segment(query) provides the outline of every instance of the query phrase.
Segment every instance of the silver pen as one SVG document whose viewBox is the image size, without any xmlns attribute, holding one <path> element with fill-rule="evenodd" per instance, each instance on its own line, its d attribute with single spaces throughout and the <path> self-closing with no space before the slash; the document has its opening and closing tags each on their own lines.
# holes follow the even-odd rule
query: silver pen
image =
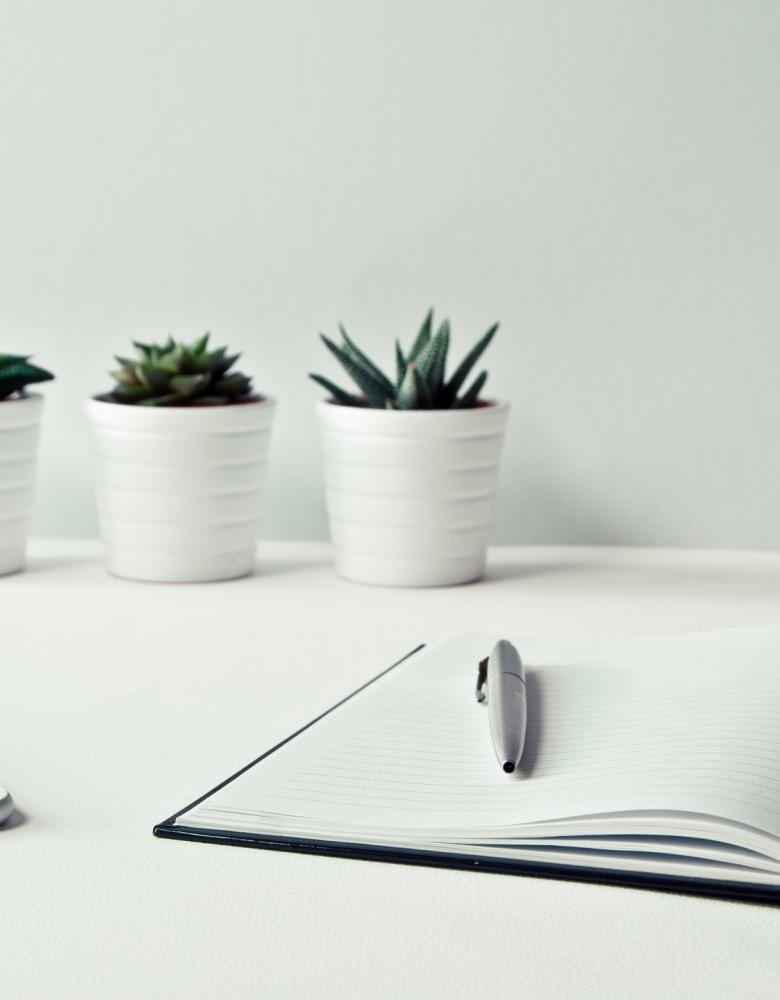
<svg viewBox="0 0 780 1000">
<path fill-rule="evenodd" d="M 511 773 L 517 768 L 523 752 L 527 723 L 527 700 L 524 668 L 517 649 L 507 640 L 501 639 L 495 646 L 490 655 L 479 664 L 476 694 L 477 700 L 481 702 L 486 698 L 484 689 L 486 682 L 488 690 L 487 703 L 491 736 L 496 757 L 504 772 Z"/>
</svg>

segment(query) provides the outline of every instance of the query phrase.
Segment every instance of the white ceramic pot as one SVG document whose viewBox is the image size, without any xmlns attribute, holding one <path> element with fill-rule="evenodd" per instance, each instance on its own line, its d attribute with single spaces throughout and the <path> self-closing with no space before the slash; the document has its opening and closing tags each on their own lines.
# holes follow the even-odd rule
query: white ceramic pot
<svg viewBox="0 0 780 1000">
<path fill-rule="evenodd" d="M 263 484 L 275 402 L 267 398 L 254 402 L 221 406 L 180 408 L 132 406 L 91 399 L 86 402 L 97 466 L 97 493 L 102 535 L 107 549 L 108 569 L 115 575 L 146 581 L 189 582 L 222 580 L 246 575 L 253 572 Z"/>
<path fill-rule="evenodd" d="M 34 481 L 40 422 L 44 397 L 34 394 L 24 397 L 0 401 L 0 574 L 13 573 L 23 568 L 33 500 Z"/>
<path fill-rule="evenodd" d="M 462 410 L 418 411 L 393 411 L 344 406 L 324 401 L 317 405 L 323 445 L 327 508 L 338 574 L 354 581 L 394 586 L 438 586 L 478 580 L 484 573 L 487 541 L 496 492 L 501 448 L 509 405 L 502 403 Z"/>
</svg>

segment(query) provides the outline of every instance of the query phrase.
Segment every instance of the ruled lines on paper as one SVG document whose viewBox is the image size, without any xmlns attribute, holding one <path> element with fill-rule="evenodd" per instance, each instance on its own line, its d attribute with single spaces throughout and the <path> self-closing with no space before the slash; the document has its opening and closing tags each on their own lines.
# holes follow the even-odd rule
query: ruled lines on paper
<svg viewBox="0 0 780 1000">
<path fill-rule="evenodd" d="M 486 710 L 473 699 L 476 663 L 489 649 L 491 637 L 459 636 L 430 647 L 214 795 L 200 807 L 207 814 L 295 816 L 340 827 L 453 830 L 533 823 L 609 813 L 686 811 L 714 816 L 780 834 L 780 630 L 737 630 L 731 633 L 580 644 L 516 640 L 527 666 L 529 689 L 529 729 L 520 772 L 507 777 L 493 757 Z"/>
</svg>

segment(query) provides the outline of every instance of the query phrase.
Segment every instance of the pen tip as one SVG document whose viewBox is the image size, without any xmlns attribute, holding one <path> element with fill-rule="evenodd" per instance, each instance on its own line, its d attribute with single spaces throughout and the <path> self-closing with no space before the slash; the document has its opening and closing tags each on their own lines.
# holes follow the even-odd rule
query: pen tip
<svg viewBox="0 0 780 1000">
<path fill-rule="evenodd" d="M 512 773 L 515 771 L 516 765 L 511 761 L 505 761 L 502 766 L 505 773 Z"/>
</svg>

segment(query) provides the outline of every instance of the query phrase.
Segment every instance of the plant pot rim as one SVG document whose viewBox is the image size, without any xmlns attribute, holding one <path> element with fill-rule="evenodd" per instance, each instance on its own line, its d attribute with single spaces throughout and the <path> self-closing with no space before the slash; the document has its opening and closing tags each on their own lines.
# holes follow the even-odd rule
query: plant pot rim
<svg viewBox="0 0 780 1000">
<path fill-rule="evenodd" d="M 325 399 L 319 399 L 317 403 L 317 408 L 324 411 L 331 412 L 335 411 L 353 414 L 371 414 L 371 419 L 376 419 L 376 415 L 380 414 L 390 419 L 398 417 L 402 419 L 441 419 L 455 415 L 462 416 L 469 414 L 493 414 L 508 410 L 509 402 L 505 400 L 486 400 L 485 405 L 465 408 L 403 410 L 364 406 L 350 406 Z"/>
<path fill-rule="evenodd" d="M 106 407 L 123 411 L 134 411 L 143 413 L 168 414 L 173 413 L 180 414 L 184 413 L 202 415 L 209 412 L 216 412 L 221 413 L 276 405 L 276 398 L 268 394 L 263 395 L 241 402 L 216 405 L 196 406 L 163 406 L 151 407 L 134 404 L 119 403 L 94 396 L 88 396 L 85 401 L 88 407 L 96 406 L 102 408 Z"/>
</svg>

